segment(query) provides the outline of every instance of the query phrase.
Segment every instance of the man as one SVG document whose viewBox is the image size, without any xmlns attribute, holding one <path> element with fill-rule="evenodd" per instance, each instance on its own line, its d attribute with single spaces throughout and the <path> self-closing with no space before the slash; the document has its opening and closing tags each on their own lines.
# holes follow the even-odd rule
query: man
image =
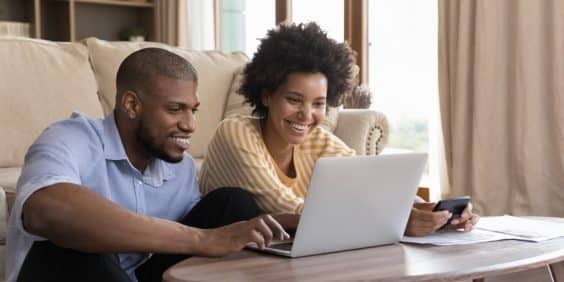
<svg viewBox="0 0 564 282">
<path fill-rule="evenodd" d="M 17 194 L 9 224 L 7 244 L 7 281 L 160 281 L 163 270 L 188 255 L 220 256 L 242 249 L 247 242 L 254 242 L 264 247 L 273 237 L 282 239 L 288 236 L 277 221 L 268 215 L 246 220 L 258 215 L 259 211 L 251 196 L 239 189 L 225 189 L 200 199 L 193 159 L 183 154 L 190 144 L 190 138 L 195 129 L 195 114 L 199 105 L 196 93 L 198 79 L 194 68 L 182 57 L 158 48 L 148 48 L 133 53 L 122 62 L 117 74 L 117 96 L 114 111 L 103 120 L 95 120 L 76 113 L 69 119 L 55 123 L 45 130 L 28 151 L 22 173 L 17 185 Z M 150 253 L 185 255 L 155 255 L 150 258 Z"/>
</svg>

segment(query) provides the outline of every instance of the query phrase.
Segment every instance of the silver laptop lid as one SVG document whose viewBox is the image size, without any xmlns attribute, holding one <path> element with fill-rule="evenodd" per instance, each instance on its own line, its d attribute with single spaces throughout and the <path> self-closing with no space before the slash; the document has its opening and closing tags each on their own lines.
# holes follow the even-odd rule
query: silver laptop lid
<svg viewBox="0 0 564 282">
<path fill-rule="evenodd" d="M 427 157 L 425 153 L 388 154 L 387 155 L 321 158 L 316 162 L 303 210 L 290 255 L 294 257 L 395 243 L 402 237 Z"/>
</svg>

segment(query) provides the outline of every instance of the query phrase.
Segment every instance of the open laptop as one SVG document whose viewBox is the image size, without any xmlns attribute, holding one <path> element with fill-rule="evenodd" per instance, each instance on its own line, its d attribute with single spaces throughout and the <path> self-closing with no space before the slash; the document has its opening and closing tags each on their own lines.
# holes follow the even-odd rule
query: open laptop
<svg viewBox="0 0 564 282">
<path fill-rule="evenodd" d="M 262 251 L 290 257 L 297 257 L 369 247 L 396 243 L 402 238 L 427 157 L 425 153 L 407 153 L 386 155 L 320 158 L 316 162 L 300 220 L 292 242 L 275 242 Z M 252 243 L 247 246 L 258 251 L 256 244 Z"/>
</svg>

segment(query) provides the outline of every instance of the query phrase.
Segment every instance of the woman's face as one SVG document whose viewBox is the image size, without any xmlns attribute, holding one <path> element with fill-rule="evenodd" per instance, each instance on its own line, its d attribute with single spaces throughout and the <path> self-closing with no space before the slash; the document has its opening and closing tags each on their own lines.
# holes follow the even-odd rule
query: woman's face
<svg viewBox="0 0 564 282">
<path fill-rule="evenodd" d="M 263 104 L 268 108 L 268 112 L 265 125 L 266 129 L 276 134 L 280 141 L 284 141 L 291 145 L 302 144 L 315 127 L 324 121 L 326 110 L 327 80 L 324 74 L 318 73 L 295 72 L 288 75 L 286 82 L 279 87 L 274 93 L 264 93 L 262 100 Z"/>
</svg>

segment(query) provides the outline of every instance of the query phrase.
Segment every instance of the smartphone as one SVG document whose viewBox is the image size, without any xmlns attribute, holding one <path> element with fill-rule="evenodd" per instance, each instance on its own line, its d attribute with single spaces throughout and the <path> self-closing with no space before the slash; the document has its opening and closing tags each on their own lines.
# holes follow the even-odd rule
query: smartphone
<svg viewBox="0 0 564 282">
<path fill-rule="evenodd" d="M 456 219 L 454 218 L 459 218 L 466 207 L 470 200 L 470 196 L 463 196 L 461 197 L 452 198 L 448 199 L 440 200 L 434 208 L 432 212 L 446 210 L 452 213 L 452 217 L 447 221 L 446 225 L 450 224 L 451 220 Z"/>
</svg>

